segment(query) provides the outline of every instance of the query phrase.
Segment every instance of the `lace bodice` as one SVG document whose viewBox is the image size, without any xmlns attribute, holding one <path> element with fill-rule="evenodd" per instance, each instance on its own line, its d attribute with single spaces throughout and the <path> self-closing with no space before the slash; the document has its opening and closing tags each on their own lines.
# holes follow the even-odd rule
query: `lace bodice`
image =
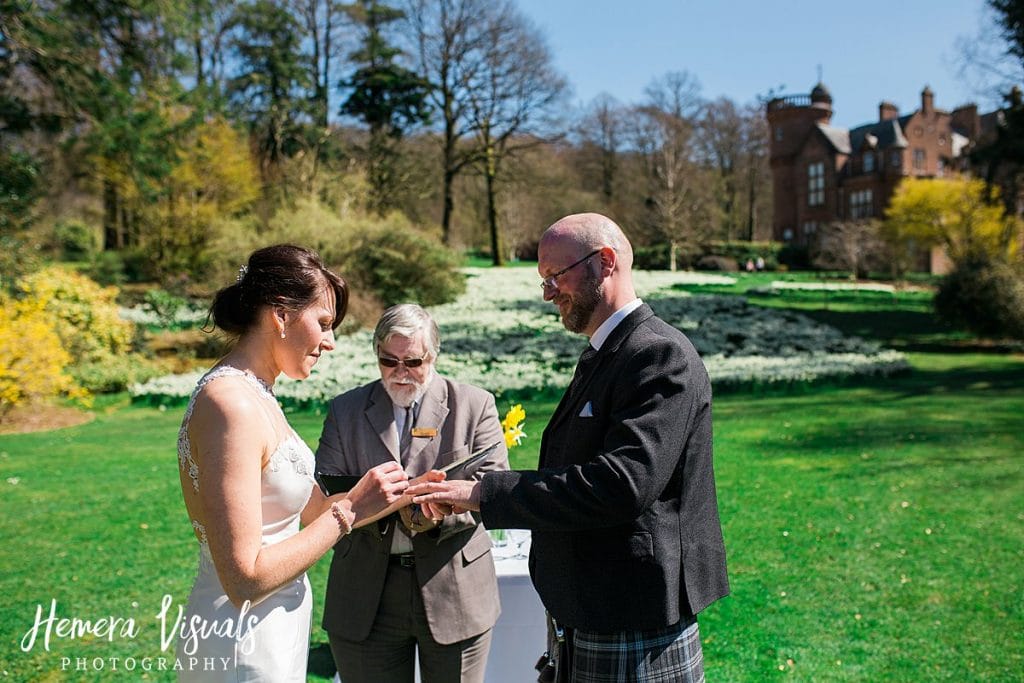
<svg viewBox="0 0 1024 683">
<path fill-rule="evenodd" d="M 302 439 L 289 427 L 290 435 L 280 442 L 263 469 L 261 497 L 263 529 L 262 539 L 263 545 L 270 545 L 297 532 L 299 527 L 299 514 L 305 506 L 315 482 L 313 475 L 315 460 L 313 453 Z M 253 375 L 233 367 L 222 365 L 211 370 L 199 380 L 189 400 L 178 436 L 178 456 L 180 469 L 187 473 L 195 492 L 199 492 L 199 468 L 193 457 L 188 431 L 197 396 L 207 384 L 218 378 L 227 376 L 244 377 L 269 402 L 273 404 L 273 410 L 280 411 L 270 387 Z M 192 522 L 202 546 L 206 547 L 206 529 L 194 518 Z"/>
</svg>

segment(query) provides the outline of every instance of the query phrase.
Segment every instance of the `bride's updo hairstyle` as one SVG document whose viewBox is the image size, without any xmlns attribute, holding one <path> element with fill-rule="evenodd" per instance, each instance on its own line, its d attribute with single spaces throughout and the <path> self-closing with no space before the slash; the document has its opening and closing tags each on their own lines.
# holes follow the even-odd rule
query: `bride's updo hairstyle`
<svg viewBox="0 0 1024 683">
<path fill-rule="evenodd" d="M 280 244 L 259 249 L 251 254 L 246 265 L 240 268 L 237 282 L 218 291 L 211 306 L 210 315 L 215 326 L 232 336 L 240 336 L 256 325 L 260 309 L 265 306 L 278 307 L 291 312 L 299 312 L 314 304 L 325 287 L 333 288 L 335 297 L 335 314 L 332 327 L 336 328 L 344 318 L 348 303 L 348 287 L 343 279 L 326 268 L 316 252 L 299 246 Z"/>
</svg>

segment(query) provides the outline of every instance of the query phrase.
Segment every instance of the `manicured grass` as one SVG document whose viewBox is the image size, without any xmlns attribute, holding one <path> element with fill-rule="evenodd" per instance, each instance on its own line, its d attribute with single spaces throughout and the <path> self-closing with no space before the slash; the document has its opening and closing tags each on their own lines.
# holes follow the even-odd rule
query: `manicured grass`
<svg viewBox="0 0 1024 683">
<path fill-rule="evenodd" d="M 733 596 L 712 606 L 700 618 L 709 681 L 757 681 L 776 675 L 802 680 L 1018 680 L 1022 670 L 1024 521 L 1021 505 L 1024 446 L 1020 418 L 1024 411 L 1024 358 L 1009 355 L 912 355 L 915 373 L 867 387 L 814 387 L 792 396 L 724 395 L 715 400 L 716 465 L 720 507 L 729 555 Z M 194 570 L 195 548 L 178 490 L 174 445 L 179 412 L 112 404 L 89 425 L 54 432 L 0 437 L 0 488 L 3 492 L 2 537 L 8 541 L 0 561 L 0 590 L 5 597 L 0 617 L 0 662 L 8 680 L 110 680 L 110 670 L 72 676 L 60 671 L 61 657 L 160 657 L 159 610 L 164 593 L 183 605 Z M 136 618 L 140 632 L 136 638 L 54 640 L 48 653 L 39 642 L 29 654 L 17 648 L 41 603 L 45 614 L 55 597 L 59 615 L 96 619 L 106 615 Z M 535 462 L 542 429 L 557 401 L 526 402 L 528 440 L 512 453 L 513 467 L 529 467 Z M 330 674 L 325 634 L 318 627 L 327 562 L 323 561 L 310 572 L 316 600 L 311 680 Z M 322 417 L 307 412 L 290 418 L 311 445 L 318 439 Z M 171 673 L 136 673 L 129 678 L 172 680 Z"/>
</svg>

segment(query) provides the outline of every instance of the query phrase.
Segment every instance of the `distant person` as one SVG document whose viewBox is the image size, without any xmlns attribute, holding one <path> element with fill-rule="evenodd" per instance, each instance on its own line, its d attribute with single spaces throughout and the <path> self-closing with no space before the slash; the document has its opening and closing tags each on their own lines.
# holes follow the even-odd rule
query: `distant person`
<svg viewBox="0 0 1024 683">
<path fill-rule="evenodd" d="M 411 485 L 407 491 L 416 503 L 479 510 L 487 528 L 531 528 L 530 574 L 557 631 L 564 629 L 565 652 L 555 648 L 559 680 L 589 683 L 616 681 L 702 681 L 704 674 L 696 614 L 729 591 L 712 464 L 712 394 L 708 376 L 698 353 L 683 333 L 658 318 L 635 294 L 631 275 L 632 247 L 615 222 L 595 213 L 566 216 L 547 229 L 540 241 L 538 266 L 544 298 L 558 307 L 564 327 L 591 338 L 573 378 L 543 434 L 538 471 L 487 472 L 480 482 L 448 481 Z"/>
<path fill-rule="evenodd" d="M 756 260 L 755 266 L 757 271 L 760 272 L 765 270 L 765 261 L 762 256 L 758 256 Z"/>
<path fill-rule="evenodd" d="M 288 423 L 273 393 L 275 379 L 282 373 L 295 379 L 306 379 L 321 354 L 334 348 L 333 330 L 345 316 L 348 292 L 344 281 L 324 267 L 315 253 L 299 247 L 279 245 L 254 251 L 235 284 L 218 291 L 210 310 L 214 324 L 237 339 L 228 354 L 200 379 L 190 399 L 178 437 L 179 476 L 184 502 L 200 547 L 198 571 L 183 618 L 185 636 L 177 644 L 178 660 L 197 664 L 179 673 L 179 681 L 306 681 L 312 597 L 305 571 L 354 527 L 370 521 L 389 504 L 399 502 L 408 478 L 396 462 L 386 463 L 369 471 L 348 494 L 324 498 L 314 480 L 314 455 Z"/>
<path fill-rule="evenodd" d="M 413 683 L 417 650 L 422 683 L 483 683 L 492 630 L 499 613 L 498 589 L 489 536 L 479 522 L 479 515 L 469 513 L 432 519 L 414 507 L 405 507 L 382 524 L 369 526 L 346 537 L 336 546 L 328 580 L 323 623 L 343 683 Z M 475 479 L 489 471 L 508 470 L 507 451 L 493 396 L 485 390 L 440 376 L 434 368 L 441 347 L 437 325 L 421 306 L 406 304 L 388 308 L 377 323 L 372 342 L 381 378 L 340 395 L 331 402 L 317 452 L 319 472 L 358 475 L 384 463 L 399 463 L 412 478 L 495 443 L 501 444 L 476 470 Z"/>
<path fill-rule="evenodd" d="M 746 272 L 754 272 L 755 268 L 755 264 L 753 260 L 748 258 L 745 264 L 745 268 Z"/>
</svg>

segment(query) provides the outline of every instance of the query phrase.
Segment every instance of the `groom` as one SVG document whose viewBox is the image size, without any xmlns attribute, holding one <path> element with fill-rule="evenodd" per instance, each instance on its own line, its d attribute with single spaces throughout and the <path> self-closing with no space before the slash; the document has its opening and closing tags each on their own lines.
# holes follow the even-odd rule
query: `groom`
<svg viewBox="0 0 1024 683">
<path fill-rule="evenodd" d="M 662 321 L 636 296 L 631 278 L 632 247 L 615 222 L 596 213 L 565 217 L 547 229 L 540 241 L 538 265 L 545 300 L 557 305 L 564 327 L 591 339 L 570 384 L 542 436 L 539 471 L 488 472 L 479 482 L 447 481 L 409 487 L 416 503 L 441 503 L 479 511 L 487 528 L 529 528 L 534 532 L 529 567 L 535 586 L 558 630 L 563 628 L 568 652 L 561 652 L 560 678 L 568 665 L 575 683 L 622 680 L 704 681 L 702 655 L 696 614 L 729 591 L 712 464 L 711 386 L 702 360 L 683 333 Z"/>
</svg>

